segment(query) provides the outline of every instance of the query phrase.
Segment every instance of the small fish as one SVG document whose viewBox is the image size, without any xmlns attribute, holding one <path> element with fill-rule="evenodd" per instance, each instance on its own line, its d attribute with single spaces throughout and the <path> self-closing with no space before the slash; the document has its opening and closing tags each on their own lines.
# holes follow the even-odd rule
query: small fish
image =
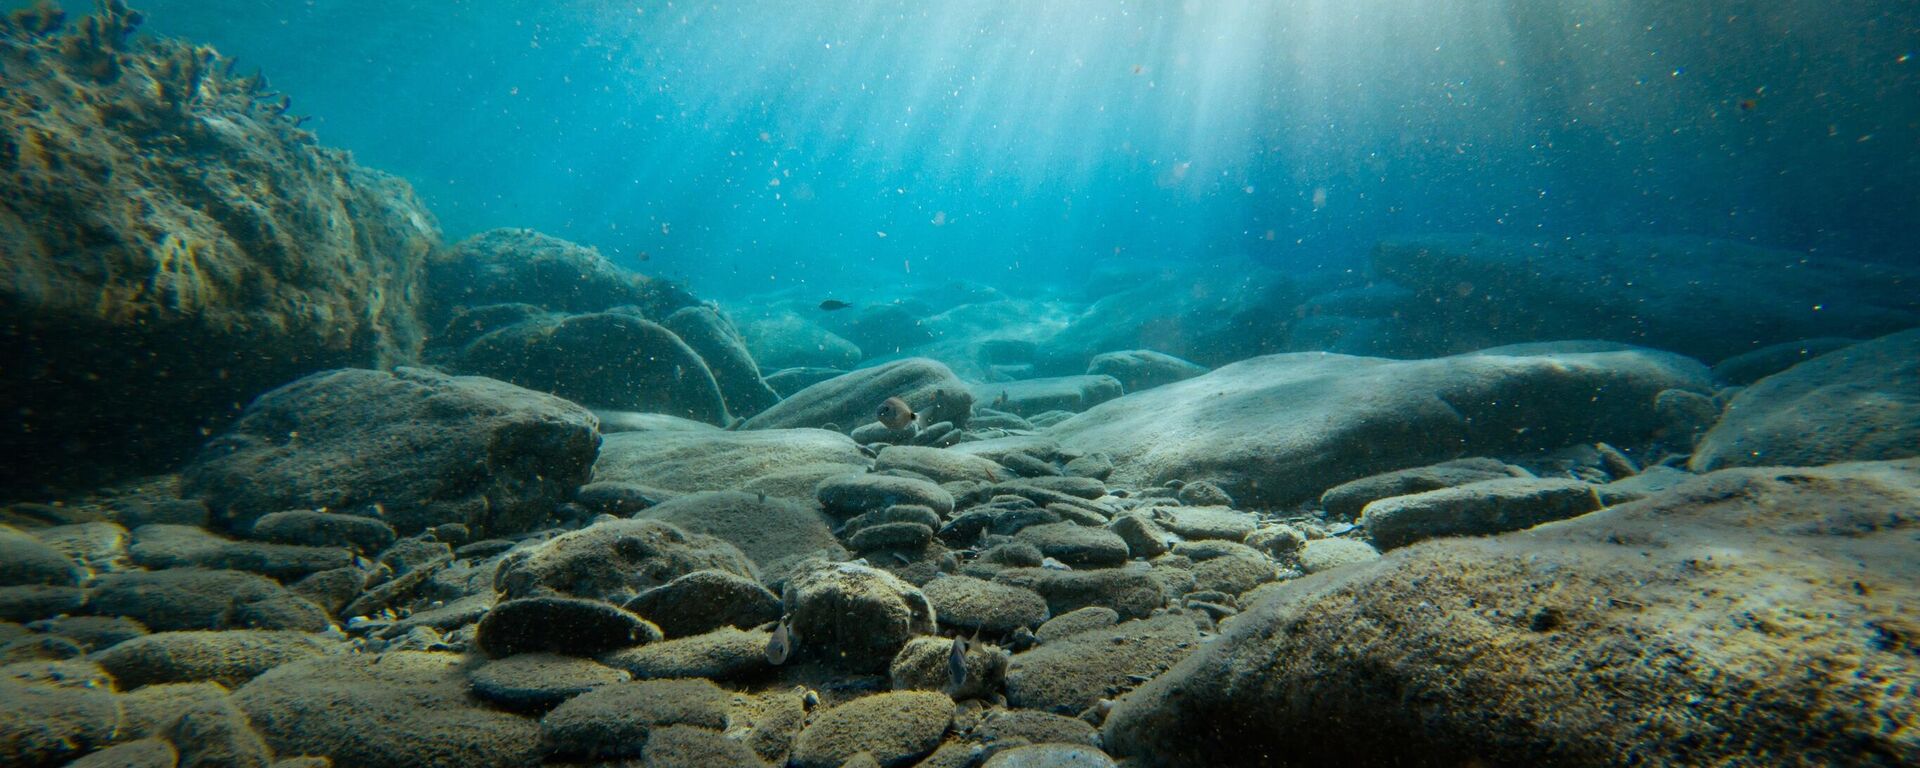
<svg viewBox="0 0 1920 768">
<path fill-rule="evenodd" d="M 1758 107 L 1758 101 L 1755 99 L 1749 98 L 1738 101 L 1738 106 L 1741 111 L 1751 111 Z"/>
<path fill-rule="evenodd" d="M 898 397 L 890 397 L 883 402 L 876 411 L 877 420 L 891 430 L 902 430 L 912 424 L 917 415 L 905 401 Z"/>
<path fill-rule="evenodd" d="M 852 307 L 853 303 L 832 299 L 828 299 L 820 303 L 819 308 L 821 311 L 830 312 L 842 310 Z"/>
<path fill-rule="evenodd" d="M 773 632 L 765 650 L 765 656 L 769 663 L 777 666 L 785 663 L 792 651 L 792 640 L 790 631 L 786 622 L 782 621 Z"/>
<path fill-rule="evenodd" d="M 967 640 L 956 635 L 953 639 L 948 657 L 948 668 L 953 684 L 956 689 L 965 685 L 967 678 L 966 656 L 968 648 Z"/>
<path fill-rule="evenodd" d="M 993 402 L 992 407 L 997 410 L 1005 410 L 1010 398 L 1008 392 L 1003 389 Z"/>
<path fill-rule="evenodd" d="M 1041 566 L 1043 569 L 1060 571 L 1071 571 L 1072 567 L 1052 557 L 1044 557 Z"/>
</svg>

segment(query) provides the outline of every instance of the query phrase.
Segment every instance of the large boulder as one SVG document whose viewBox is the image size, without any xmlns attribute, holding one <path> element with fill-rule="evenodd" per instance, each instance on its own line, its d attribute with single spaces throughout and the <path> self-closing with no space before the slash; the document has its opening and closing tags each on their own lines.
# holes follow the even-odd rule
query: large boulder
<svg viewBox="0 0 1920 768">
<path fill-rule="evenodd" d="M 1524 452 L 1599 440 L 1628 444 L 1647 440 L 1658 426 L 1653 402 L 1663 389 L 1708 390 L 1708 373 L 1699 363 L 1671 354 L 1614 345 L 1569 343 L 1493 349 L 1440 359 L 1403 361 L 1314 353 L 1265 356 L 1226 366 L 1210 373 L 1104 403 L 1051 429 L 1065 449 L 1110 454 L 1116 467 L 1109 482 L 1153 486 L 1169 480 L 1211 479 L 1241 505 L 1281 507 L 1313 498 L 1329 487 L 1367 475 L 1472 455 Z"/>
<path fill-rule="evenodd" d="M 1183 359 L 1152 350 L 1124 350 L 1099 354 L 1090 359 L 1086 374 L 1110 376 L 1120 382 L 1126 392 L 1135 392 L 1206 374 L 1207 368 Z"/>
<path fill-rule="evenodd" d="M 638 315 L 622 311 L 574 315 L 540 314 L 489 332 L 435 359 L 455 372 L 487 376 L 595 407 L 668 414 L 715 424 L 725 424 L 729 418 L 720 387 L 703 359 L 673 332 Z"/>
<path fill-rule="evenodd" d="M 355 165 L 348 153 L 322 147 L 286 113 L 261 107 L 260 78 L 229 75 L 232 62 L 205 47 L 134 33 L 142 17 L 116 3 L 84 22 L 87 30 L 53 29 L 59 19 L 26 14 L 0 32 L 0 60 L 9 95 L 0 105 L 0 287 L 0 402 L 8 403 L 9 425 L 0 435 L 0 454 L 16 457 L 0 484 L 19 490 L 47 484 L 100 483 L 102 472 L 162 471 L 184 459 L 207 431 L 220 429 L 253 395 L 313 370 L 408 360 L 422 335 L 412 310 L 419 268 L 440 239 L 435 221 L 405 182 Z"/>
<path fill-rule="evenodd" d="M 747 421 L 744 426 L 749 429 L 767 429 L 811 427 L 850 433 L 854 428 L 877 421 L 876 411 L 887 398 L 900 397 L 922 416 L 920 427 L 948 421 L 963 427 L 971 414 L 972 398 L 968 386 L 942 363 L 926 358 L 909 358 L 848 373 L 807 387 Z"/>
<path fill-rule="evenodd" d="M 1713 362 L 1769 344 L 1826 336 L 1872 337 L 1920 324 L 1920 273 L 1910 268 L 1758 247 L 1730 241 L 1674 237 L 1511 238 L 1471 235 L 1436 235 L 1382 241 L 1371 258 L 1379 275 L 1413 288 L 1413 295 L 1400 308 L 1393 325 L 1402 342 L 1401 354 L 1446 354 L 1495 344 L 1565 338 L 1597 338 L 1659 347 Z"/>
<path fill-rule="evenodd" d="M 1920 756 L 1920 664 L 1920 635 L 1907 608 L 1920 596 L 1920 550 L 1911 534 L 1920 524 L 1920 460 L 1810 468 L 1735 469 L 1701 477 L 1663 494 L 1566 521 L 1493 538 L 1436 540 L 1404 548 L 1375 561 L 1287 582 L 1182 664 L 1119 702 L 1104 725 L 1107 746 L 1146 765 L 1363 764 L 1772 764 L 1785 754 L 1804 764 L 1914 764 Z"/>
<path fill-rule="evenodd" d="M 1818 465 L 1845 461 L 1886 459 L 1920 455 L 1920 328 L 1839 349 L 1760 380 L 1733 397 L 1720 421 L 1704 436 L 1691 461 L 1692 468 L 1701 471 L 1737 466 Z"/>
<path fill-rule="evenodd" d="M 1169 267 L 1152 273 L 1121 277 L 1113 292 L 1103 295 L 1058 333 L 1045 340 L 1036 351 L 1036 364 L 1043 374 L 1081 374 L 1099 353 L 1149 348 L 1206 365 L 1218 365 L 1256 355 L 1285 351 L 1288 328 L 1302 296 L 1296 282 L 1276 271 L 1250 262 L 1225 263 L 1213 262 L 1202 268 Z"/>
<path fill-rule="evenodd" d="M 471 236 L 434 257 L 427 263 L 424 278 L 427 290 L 425 310 L 437 329 L 457 308 L 516 303 L 530 304 L 549 311 L 568 313 L 592 313 L 622 306 L 638 307 L 649 318 L 664 318 L 678 309 L 695 304 L 693 297 L 678 286 L 618 267 L 594 249 L 526 229 L 496 229 Z"/>
<path fill-rule="evenodd" d="M 677 335 L 703 359 L 712 373 L 731 414 L 743 418 L 757 414 L 778 401 L 780 397 L 762 378 L 760 370 L 736 328 L 725 316 L 705 305 L 681 308 L 666 319 L 662 324 Z"/>
<path fill-rule="evenodd" d="M 817 429 L 782 429 L 743 431 L 636 431 L 607 435 L 593 469 L 595 482 L 623 482 L 680 493 L 735 490 L 792 498 L 811 498 L 815 486 L 823 479 L 865 470 L 868 461 L 857 445 L 843 434 Z"/>
<path fill-rule="evenodd" d="M 586 409 L 555 397 L 486 378 L 449 376 L 426 370 L 403 368 L 391 372 L 345 369 L 314 374 L 261 396 L 229 430 L 210 441 L 182 474 L 183 495 L 203 497 L 222 526 L 244 532 L 261 516 L 290 509 L 323 507 L 335 512 L 380 516 L 403 534 L 444 523 L 460 523 L 493 535 L 523 531 L 544 522 L 563 499 L 586 480 L 599 444 L 595 417 Z"/>
<path fill-rule="evenodd" d="M 791 313 L 779 313 L 754 318 L 743 322 L 742 331 L 752 355 L 762 366 L 773 369 L 796 367 L 818 367 L 836 369 L 850 369 L 859 363 L 866 355 L 852 342 L 799 315 Z"/>
</svg>

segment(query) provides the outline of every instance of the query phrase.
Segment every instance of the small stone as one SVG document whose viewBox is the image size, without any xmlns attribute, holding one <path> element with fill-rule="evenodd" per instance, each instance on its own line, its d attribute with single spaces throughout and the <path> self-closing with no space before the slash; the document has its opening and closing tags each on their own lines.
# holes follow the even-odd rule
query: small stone
<svg viewBox="0 0 1920 768">
<path fill-rule="evenodd" d="M 1253 514 L 1234 510 L 1224 507 L 1165 507 L 1155 508 L 1151 514 L 1154 520 L 1169 531 L 1189 539 L 1219 539 L 1240 542 L 1257 527 L 1258 519 Z"/>
<path fill-rule="evenodd" d="M 481 651 L 495 658 L 531 651 L 550 651 L 569 655 L 589 656 L 620 648 L 656 641 L 661 638 L 660 630 L 643 618 L 616 606 L 596 601 L 556 597 L 512 599 L 495 606 L 478 624 L 475 639 Z"/>
<path fill-rule="evenodd" d="M 1121 623 L 1109 628 L 1084 631 L 1015 655 L 1006 679 L 1009 705 L 1071 715 L 1078 713 L 1102 698 L 1113 698 L 1137 686 L 1144 679 L 1161 674 L 1198 647 L 1198 635 L 1193 623 L 1183 615 L 1164 615 L 1159 617 Z"/>
<path fill-rule="evenodd" d="M 1035 546 L 1046 556 L 1055 558 L 1074 567 L 1098 567 L 1119 565 L 1129 558 L 1129 545 L 1118 535 L 1106 529 L 1066 522 L 1028 527 L 1019 531 L 1015 538 Z"/>
<path fill-rule="evenodd" d="M 1056 616 L 1040 626 L 1035 635 L 1042 643 L 1053 642 L 1083 632 L 1113 626 L 1119 622 L 1119 614 L 1111 608 L 1099 606 L 1089 606 Z"/>
<path fill-rule="evenodd" d="M 1377 548 L 1389 549 L 1440 536 L 1485 535 L 1525 529 L 1542 523 L 1579 516 L 1601 508 L 1594 485 L 1571 480 L 1507 478 L 1373 501 L 1364 508 L 1360 522 Z"/>
<path fill-rule="evenodd" d="M 1297 528 L 1284 524 L 1276 524 L 1258 528 L 1246 538 L 1245 543 L 1271 557 L 1278 558 L 1290 558 L 1307 542 L 1307 536 Z"/>
<path fill-rule="evenodd" d="M 863 527 L 847 539 L 848 548 L 856 552 L 868 552 L 884 549 L 917 549 L 924 546 L 932 540 L 934 532 L 932 528 L 913 522 L 895 522 Z"/>
<path fill-rule="evenodd" d="M 789 626 L 799 655 L 856 670 L 883 671 L 902 645 L 914 635 L 933 632 L 936 615 L 923 592 L 885 571 L 853 563 L 841 563 L 819 567 L 795 577 L 788 585 L 791 598 L 785 602 L 791 616 Z"/>
<path fill-rule="evenodd" d="M 1327 538 L 1310 540 L 1298 551 L 1297 558 L 1302 571 L 1309 574 L 1317 573 L 1340 567 L 1374 561 L 1380 558 L 1380 552 L 1364 541 L 1350 538 Z"/>
<path fill-rule="evenodd" d="M 801 732 L 794 745 L 792 760 L 796 768 L 836 768 L 859 753 L 868 752 L 881 766 L 896 766 L 930 753 L 940 742 L 953 718 L 953 702 L 944 694 L 920 691 L 895 691 L 862 697 L 822 712 Z"/>
<path fill-rule="evenodd" d="M 1121 568 L 1078 571 L 1060 571 L 1042 567 L 1006 569 L 994 577 L 993 582 L 1029 588 L 1046 598 L 1050 613 L 1057 615 L 1084 607 L 1096 605 L 1113 609 L 1124 618 L 1140 618 L 1165 605 L 1166 595 L 1151 569 Z"/>
<path fill-rule="evenodd" d="M 914 639 L 905 645 L 889 666 L 889 676 L 894 690 L 926 690 L 943 692 L 955 699 L 986 698 L 999 690 L 1007 670 L 1009 656 L 1005 650 L 984 642 L 970 642 L 963 662 L 966 672 L 963 684 L 955 687 L 951 668 L 952 640 L 944 637 L 922 636 Z"/>
<path fill-rule="evenodd" d="M 777 619 L 781 612 L 780 598 L 755 581 L 726 571 L 704 570 L 694 572 L 642 593 L 626 603 L 625 608 L 653 622 L 668 638 L 698 635 L 722 626 L 751 628 Z"/>
<path fill-rule="evenodd" d="M 901 504 L 915 504 L 928 507 L 942 515 L 950 514 L 954 508 L 954 498 L 937 484 L 924 480 L 875 474 L 846 475 L 822 481 L 816 490 L 816 498 L 830 514 L 844 518 Z"/>
<path fill-rule="evenodd" d="M 1126 513 L 1115 516 L 1106 528 L 1119 536 L 1126 545 L 1131 556 L 1138 558 L 1151 558 L 1165 553 L 1178 539 L 1145 514 Z"/>
<path fill-rule="evenodd" d="M 1202 480 L 1185 484 L 1177 493 L 1176 498 L 1184 504 L 1192 506 L 1216 506 L 1231 507 L 1234 501 L 1223 489 L 1211 482 Z"/>
<path fill-rule="evenodd" d="M 392 527 L 383 521 L 371 517 L 306 510 L 294 510 L 268 514 L 255 521 L 249 534 L 254 538 L 271 542 L 322 547 L 343 547 L 367 554 L 378 553 L 390 546 L 398 537 Z"/>
<path fill-rule="evenodd" d="M 1037 627 L 1047 620 L 1049 615 L 1045 599 L 1031 590 L 982 580 L 965 576 L 947 576 L 929 581 L 921 588 L 942 624 L 968 631 L 978 631 L 993 635 L 999 635 L 1021 627 Z"/>
<path fill-rule="evenodd" d="M 701 635 L 671 639 L 611 652 L 599 658 L 603 663 L 624 670 L 636 679 L 700 678 L 727 680 L 750 678 L 767 672 L 772 668 L 765 656 L 771 636 L 770 632 L 723 627 Z"/>
</svg>

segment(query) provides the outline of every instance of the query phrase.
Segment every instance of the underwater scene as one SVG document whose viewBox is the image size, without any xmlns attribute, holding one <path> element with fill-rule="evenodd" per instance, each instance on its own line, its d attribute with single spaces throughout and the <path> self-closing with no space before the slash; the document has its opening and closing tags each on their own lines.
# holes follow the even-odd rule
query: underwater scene
<svg viewBox="0 0 1920 768">
<path fill-rule="evenodd" d="M 501 767 L 1904 766 L 1920 764 L 1920 3 L 1907 0 L 554 0 L 0 0 L 0 767 L 494 768 Z"/>
</svg>

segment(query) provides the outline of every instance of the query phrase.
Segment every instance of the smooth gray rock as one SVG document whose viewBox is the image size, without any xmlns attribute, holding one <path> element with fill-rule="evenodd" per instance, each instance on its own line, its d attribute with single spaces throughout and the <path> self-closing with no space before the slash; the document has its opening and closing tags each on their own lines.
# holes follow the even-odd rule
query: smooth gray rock
<svg viewBox="0 0 1920 768">
<path fill-rule="evenodd" d="M 377 503 L 382 518 L 404 535 L 450 521 L 495 534 L 524 531 L 544 521 L 565 496 L 586 480 L 600 441 L 590 411 L 558 398 L 486 378 L 449 376 L 421 369 L 401 368 L 391 372 L 345 369 L 314 374 L 258 397 L 231 428 L 208 443 L 182 474 L 182 494 L 204 497 L 220 525 L 244 532 L 261 516 L 290 509 L 321 508 L 352 514 L 370 514 Z"/>
<path fill-rule="evenodd" d="M 1846 347 L 1802 363 L 1746 388 L 1733 398 L 1719 422 L 1703 437 L 1689 467 L 1697 472 L 1737 466 L 1822 465 L 1836 462 L 1900 458 L 1920 454 L 1920 332 L 1918 328 Z"/>
<path fill-rule="evenodd" d="M 920 424 L 924 426 L 946 421 L 963 428 L 971 414 L 972 397 L 966 385 L 943 364 L 927 358 L 908 358 L 848 373 L 807 387 L 747 421 L 745 427 L 749 429 L 768 429 L 814 427 L 848 433 L 855 428 L 877 420 L 877 410 L 887 398 L 900 397 L 921 417 Z"/>
<path fill-rule="evenodd" d="M 1208 478 L 1242 504 L 1258 507 L 1283 507 L 1316 497 L 1330 486 L 1375 473 L 1448 460 L 1462 455 L 1530 451 L 1598 440 L 1629 445 L 1647 440 L 1658 426 L 1653 406 L 1656 393 L 1673 388 L 1708 390 L 1707 370 L 1696 362 L 1670 354 L 1636 349 L 1591 350 L 1591 345 L 1552 345 L 1521 349 L 1498 349 L 1440 359 L 1403 361 L 1309 353 L 1266 356 L 1234 363 L 1202 376 L 1109 401 L 1050 429 L 1066 449 L 1111 454 L 1116 467 L 1109 481 L 1121 485 L 1158 485 L 1170 479 Z"/>
<path fill-rule="evenodd" d="M 938 485 L 924 480 L 877 474 L 856 474 L 830 478 L 820 483 L 816 490 L 818 500 L 828 513 L 843 518 L 900 505 L 918 505 L 927 507 L 942 515 L 951 514 L 955 505 L 952 495 Z"/>
<path fill-rule="evenodd" d="M 779 401 L 780 397 L 762 378 L 760 370 L 740 335 L 729 320 L 710 307 L 694 306 L 677 310 L 662 323 L 700 356 L 712 374 L 731 415 L 740 418 L 751 417 Z"/>
<path fill-rule="evenodd" d="M 815 429 L 784 429 L 752 431 L 637 431 L 606 435 L 592 477 L 597 482 L 622 482 L 682 493 L 713 491 L 742 491 L 791 498 L 812 498 L 814 488 L 822 479 L 864 470 L 869 461 L 854 442 L 837 433 Z"/>
<path fill-rule="evenodd" d="M 1499 478 L 1531 476 L 1526 470 L 1492 459 L 1475 457 L 1373 475 L 1344 483 L 1328 490 L 1320 496 L 1321 504 L 1331 518 L 1346 520 L 1356 519 L 1367 504 L 1376 500 Z"/>
<path fill-rule="evenodd" d="M 1088 365 L 1087 374 L 1109 376 L 1118 381 L 1128 394 L 1205 374 L 1208 368 L 1183 359 L 1151 350 L 1126 350 L 1095 355 Z"/>
</svg>

